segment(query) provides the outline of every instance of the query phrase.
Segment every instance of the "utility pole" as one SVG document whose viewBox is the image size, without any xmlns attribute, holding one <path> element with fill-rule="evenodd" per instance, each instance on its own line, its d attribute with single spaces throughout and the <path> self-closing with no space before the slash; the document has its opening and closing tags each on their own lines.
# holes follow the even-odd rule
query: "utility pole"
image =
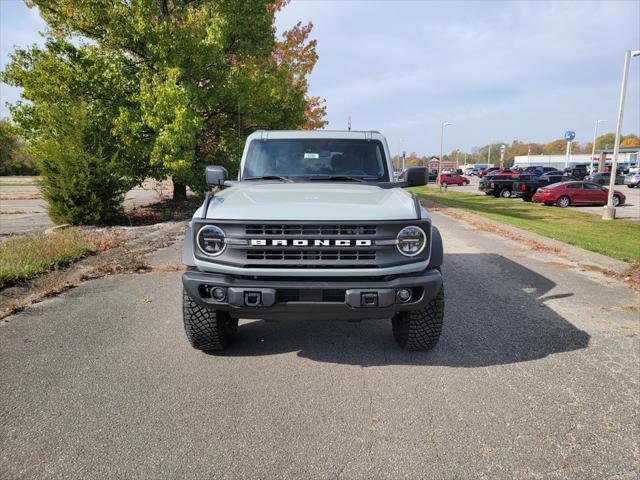
<svg viewBox="0 0 640 480">
<path fill-rule="evenodd" d="M 348 131 L 351 131 L 351 117 L 349 114 L 348 119 Z"/>
<path fill-rule="evenodd" d="M 617 174 L 617 168 L 620 140 L 624 109 L 624 104 L 626 93 L 626 88 L 630 59 L 636 56 L 640 56 L 640 50 L 635 51 L 627 50 L 625 54 L 623 74 L 619 101 L 613 157 L 612 161 L 607 205 L 603 208 L 603 214 L 602 218 L 606 220 L 611 220 L 615 219 L 615 207 L 613 204 L 613 195 L 615 186 L 615 182 Z"/>
<path fill-rule="evenodd" d="M 500 148 L 500 165 L 501 171 L 504 167 L 504 157 L 506 149 L 506 147 L 503 143 Z"/>
<path fill-rule="evenodd" d="M 492 143 L 490 142 L 488 150 L 487 161 L 488 168 L 490 168 L 492 166 L 491 163 L 491 151 Z"/>
</svg>

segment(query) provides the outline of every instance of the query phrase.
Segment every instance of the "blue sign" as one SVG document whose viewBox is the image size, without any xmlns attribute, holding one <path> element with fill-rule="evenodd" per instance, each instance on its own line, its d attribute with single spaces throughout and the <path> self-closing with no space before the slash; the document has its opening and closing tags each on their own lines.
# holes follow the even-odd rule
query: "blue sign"
<svg viewBox="0 0 640 480">
<path fill-rule="evenodd" d="M 569 141 L 573 141 L 575 137 L 575 132 L 573 131 L 567 131 L 564 136 L 565 140 Z"/>
</svg>

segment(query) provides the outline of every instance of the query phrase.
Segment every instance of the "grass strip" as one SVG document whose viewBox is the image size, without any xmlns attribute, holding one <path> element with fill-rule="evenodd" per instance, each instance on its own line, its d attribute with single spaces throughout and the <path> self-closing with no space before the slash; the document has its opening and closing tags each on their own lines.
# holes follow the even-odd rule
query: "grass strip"
<svg viewBox="0 0 640 480">
<path fill-rule="evenodd" d="M 505 199 L 459 192 L 443 192 L 434 187 L 425 186 L 408 189 L 428 200 L 480 215 L 496 221 L 511 225 L 591 251 L 629 262 L 640 262 L 640 222 L 623 219 L 612 221 L 604 221 L 597 215 L 577 211 L 573 208 L 564 209 L 526 202 L 519 199 Z"/>
</svg>

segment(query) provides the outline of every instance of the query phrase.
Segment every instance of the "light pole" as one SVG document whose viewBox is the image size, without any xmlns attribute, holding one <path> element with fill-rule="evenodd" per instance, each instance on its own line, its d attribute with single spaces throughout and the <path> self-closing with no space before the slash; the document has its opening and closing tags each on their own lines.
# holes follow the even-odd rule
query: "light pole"
<svg viewBox="0 0 640 480">
<path fill-rule="evenodd" d="M 489 168 L 493 165 L 490 163 L 491 159 L 491 149 L 492 145 L 491 141 L 489 145 L 487 159 L 487 163 L 488 167 L 486 168 Z"/>
<path fill-rule="evenodd" d="M 500 169 L 502 170 L 504 167 L 504 157 L 506 149 L 506 147 L 503 143 L 500 148 Z"/>
<path fill-rule="evenodd" d="M 599 124 L 608 121 L 606 120 L 596 120 L 594 123 L 594 134 L 592 146 L 591 161 L 591 173 L 593 176 L 594 170 L 594 160 L 595 152 L 598 127 Z"/>
<path fill-rule="evenodd" d="M 444 130 L 446 126 L 448 126 L 452 125 L 451 123 L 443 122 L 441 126 L 441 138 L 440 151 L 440 155 L 438 165 L 438 184 L 441 184 L 440 179 L 442 168 L 443 148 L 444 134 Z"/>
<path fill-rule="evenodd" d="M 621 129 L 623 117 L 625 96 L 629 65 L 631 57 L 640 56 L 640 50 L 632 51 L 627 49 L 625 56 L 618 110 L 613 156 L 612 161 L 607 205 L 603 209 L 603 214 L 602 218 L 608 220 L 613 220 L 615 217 L 615 208 L 613 204 L 613 195 L 617 173 L 617 165 L 620 141 Z"/>
</svg>

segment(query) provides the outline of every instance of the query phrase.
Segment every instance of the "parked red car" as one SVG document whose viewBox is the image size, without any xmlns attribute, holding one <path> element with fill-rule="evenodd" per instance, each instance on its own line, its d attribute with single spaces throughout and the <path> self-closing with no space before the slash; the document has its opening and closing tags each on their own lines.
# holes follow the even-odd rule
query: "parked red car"
<svg viewBox="0 0 640 480">
<path fill-rule="evenodd" d="M 441 173 L 440 178 L 440 183 L 444 185 L 469 185 L 470 181 L 467 177 L 458 174 L 452 173 Z"/>
<path fill-rule="evenodd" d="M 493 167 L 489 168 L 486 168 L 479 171 L 477 175 L 480 178 L 494 173 L 500 170 L 498 167 Z"/>
<path fill-rule="evenodd" d="M 547 205 L 555 204 L 564 209 L 570 205 L 590 204 L 595 205 L 606 205 L 608 198 L 608 189 L 597 184 L 588 182 L 574 181 L 553 184 L 542 188 L 538 188 L 533 198 L 533 202 L 543 203 Z M 617 206 L 625 203 L 626 197 L 620 192 L 614 189 L 613 205 Z"/>
</svg>

